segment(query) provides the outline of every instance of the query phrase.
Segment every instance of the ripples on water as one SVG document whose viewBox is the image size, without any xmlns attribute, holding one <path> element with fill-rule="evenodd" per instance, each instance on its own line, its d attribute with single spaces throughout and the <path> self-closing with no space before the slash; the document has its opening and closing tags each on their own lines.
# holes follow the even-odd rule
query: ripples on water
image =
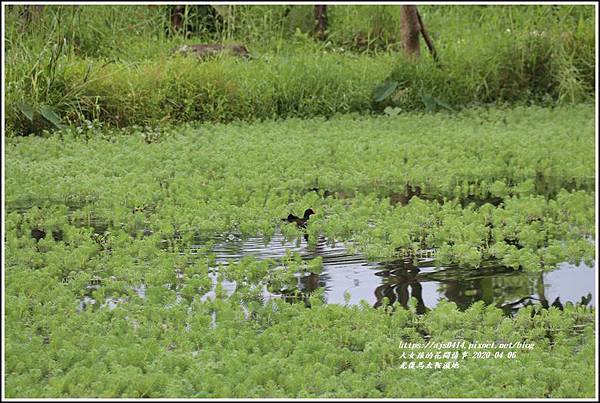
<svg viewBox="0 0 600 403">
<path fill-rule="evenodd" d="M 235 237 L 210 239 L 216 244 L 212 250 L 216 255 L 216 262 L 225 264 L 231 260 L 238 260 L 245 256 L 254 256 L 259 259 L 280 259 L 289 251 L 296 252 L 306 260 L 320 256 L 323 260 L 323 273 L 299 276 L 299 289 L 308 293 L 322 286 L 325 290 L 324 298 L 327 303 L 346 304 L 356 304 L 362 299 L 374 306 L 380 306 L 386 297 L 389 303 L 398 302 L 407 308 L 410 297 L 414 297 L 417 302 L 416 311 L 422 313 L 435 306 L 442 300 L 454 301 L 462 310 L 479 300 L 498 306 L 509 312 L 537 302 L 546 307 L 553 306 L 561 307 L 567 302 L 580 303 L 586 306 L 595 306 L 595 266 L 562 264 L 555 271 L 539 273 L 528 273 L 499 266 L 476 269 L 468 269 L 453 267 L 436 267 L 433 257 L 420 259 L 417 263 L 400 260 L 385 262 L 369 262 L 360 254 L 349 254 L 342 242 L 329 243 L 323 238 L 319 238 L 313 247 L 301 239 L 295 242 L 286 241 L 279 232 L 268 242 L 258 237 L 243 239 Z M 235 288 L 234 283 L 224 283 L 225 289 L 232 293 Z M 265 292 L 265 298 L 276 297 Z"/>
<path fill-rule="evenodd" d="M 242 238 L 232 234 L 198 239 L 197 244 L 191 246 L 192 255 L 210 243 L 217 264 L 224 264 L 252 255 L 259 259 L 282 259 L 289 251 L 298 253 L 303 259 L 323 258 L 323 271 L 319 274 L 298 275 L 298 288 L 305 296 L 320 287 L 324 288 L 325 303 L 356 304 L 363 300 L 374 306 L 379 306 L 387 299 L 388 303 L 398 302 L 406 308 L 411 297 L 417 300 L 416 310 L 420 313 L 434 307 L 442 300 L 454 301 L 461 310 L 480 300 L 502 308 L 507 312 L 513 312 L 524 306 L 538 302 L 544 307 L 553 306 L 562 307 L 566 302 L 579 303 L 586 306 L 595 306 L 595 281 L 596 263 L 591 267 L 582 264 L 578 266 L 563 262 L 555 271 L 539 273 L 528 273 L 499 266 L 474 269 L 451 267 L 436 267 L 433 258 L 419 259 L 417 263 L 400 260 L 381 262 L 369 262 L 359 253 L 349 253 L 342 242 L 331 242 L 320 236 L 315 245 L 309 245 L 303 238 L 292 242 L 286 240 L 281 233 L 277 233 L 269 240 L 259 237 Z M 79 226 L 91 226 L 98 234 L 109 230 L 110 224 L 103 220 L 91 217 L 83 222 L 72 223 Z M 96 306 L 96 301 L 91 299 L 92 288 L 80 302 L 79 310 L 89 305 Z M 233 293 L 236 287 L 235 283 L 223 280 L 221 285 L 228 294 Z M 102 306 L 112 309 L 123 300 L 109 297 Z M 145 285 L 132 288 L 141 298 L 145 298 Z M 209 274 L 215 286 L 217 282 L 217 267 L 212 267 Z M 268 292 L 265 287 L 263 294 L 264 299 L 277 298 L 281 296 Z M 203 299 L 215 297 L 214 286 L 212 291 L 202 297 Z M 27 209 L 13 209 L 22 213 Z M 144 234 L 151 233 L 144 229 Z"/>
</svg>

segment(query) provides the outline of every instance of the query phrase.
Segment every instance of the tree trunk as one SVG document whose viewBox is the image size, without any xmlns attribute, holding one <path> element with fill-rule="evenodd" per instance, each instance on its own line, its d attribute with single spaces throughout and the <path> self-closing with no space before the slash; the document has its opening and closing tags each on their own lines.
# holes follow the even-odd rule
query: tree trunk
<svg viewBox="0 0 600 403">
<path fill-rule="evenodd" d="M 44 6 L 42 5 L 26 5 L 25 7 L 24 5 L 23 17 L 26 23 L 28 23 L 35 22 L 41 15 Z"/>
<path fill-rule="evenodd" d="M 422 35 L 435 63 L 440 66 L 437 52 L 433 44 L 433 42 L 426 29 L 416 6 L 407 5 L 409 6 L 401 6 L 401 36 L 402 44 L 405 54 L 415 59 L 418 59 L 420 55 L 420 35 Z"/>
<path fill-rule="evenodd" d="M 185 10 L 185 6 L 180 5 L 171 6 L 171 13 L 170 17 L 171 23 L 171 31 L 175 34 L 181 32 L 183 28 L 183 18 Z"/>
<path fill-rule="evenodd" d="M 324 40 L 326 35 L 325 30 L 326 32 L 327 26 L 327 12 L 326 5 L 314 5 L 314 12 L 315 26 L 314 35 L 316 39 Z"/>
<path fill-rule="evenodd" d="M 401 38 L 404 51 L 407 56 L 417 59 L 420 55 L 420 45 L 419 41 L 421 30 L 417 9 L 415 5 L 401 5 Z"/>
</svg>

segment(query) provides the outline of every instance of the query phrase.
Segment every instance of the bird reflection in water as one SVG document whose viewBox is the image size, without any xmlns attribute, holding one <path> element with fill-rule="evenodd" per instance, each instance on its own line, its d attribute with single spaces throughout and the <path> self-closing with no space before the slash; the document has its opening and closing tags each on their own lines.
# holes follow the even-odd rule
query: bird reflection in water
<svg viewBox="0 0 600 403">
<path fill-rule="evenodd" d="M 282 295 L 285 301 L 292 303 L 303 301 L 307 307 L 310 307 L 310 303 L 309 298 L 314 291 L 320 288 L 325 288 L 329 279 L 327 273 L 308 273 L 305 275 L 300 276 L 298 280 L 299 282 L 298 287 L 294 289 L 292 293 Z M 308 258 L 313 258 L 325 255 L 326 238 L 323 236 L 319 236 L 314 245 L 308 244 L 307 249 L 312 253 L 306 256 Z M 305 241 L 308 242 L 308 235 L 304 234 Z"/>
</svg>

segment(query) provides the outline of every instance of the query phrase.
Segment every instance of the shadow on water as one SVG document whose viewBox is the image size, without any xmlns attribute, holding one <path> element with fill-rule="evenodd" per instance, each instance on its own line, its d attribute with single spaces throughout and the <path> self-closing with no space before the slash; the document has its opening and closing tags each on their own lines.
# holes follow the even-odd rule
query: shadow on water
<svg viewBox="0 0 600 403">
<path fill-rule="evenodd" d="M 311 259 L 320 256 L 323 260 L 323 271 L 319 274 L 309 274 L 298 277 L 298 288 L 305 296 L 321 287 L 325 290 L 324 297 L 326 303 L 356 304 L 363 300 L 376 307 L 397 302 L 408 309 L 410 298 L 416 299 L 416 312 L 420 314 L 434 307 L 442 300 L 453 301 L 462 311 L 478 301 L 501 308 L 508 314 L 514 313 L 519 309 L 528 305 L 538 304 L 546 308 L 554 306 L 560 309 L 568 302 L 595 307 L 595 267 L 563 263 L 553 272 L 530 273 L 496 265 L 474 269 L 469 269 L 449 266 L 437 268 L 432 258 L 421 259 L 417 262 L 399 260 L 383 262 L 368 262 L 361 254 L 350 254 L 341 242 L 329 243 L 323 238 L 319 238 L 313 247 L 303 240 L 291 242 L 285 240 L 281 234 L 277 234 L 270 240 L 265 242 L 262 238 L 247 238 L 213 239 L 217 263 L 225 263 L 250 255 L 260 259 L 279 259 L 289 251 L 297 252 L 303 259 Z M 235 284 L 227 284 L 232 292 Z M 267 298 L 278 296 L 266 293 Z"/>
</svg>

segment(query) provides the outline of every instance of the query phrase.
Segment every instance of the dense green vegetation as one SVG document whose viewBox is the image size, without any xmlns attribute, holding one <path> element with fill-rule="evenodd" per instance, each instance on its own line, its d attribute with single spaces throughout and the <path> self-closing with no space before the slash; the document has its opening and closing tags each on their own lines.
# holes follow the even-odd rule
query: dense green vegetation
<svg viewBox="0 0 600 403">
<path fill-rule="evenodd" d="M 436 43 L 442 62 L 437 68 L 426 53 L 418 64 L 407 60 L 399 50 L 399 6 L 329 6 L 329 40 L 322 42 L 312 39 L 312 6 L 294 6 L 286 16 L 284 6 L 237 6 L 223 11 L 226 17 L 222 27 L 215 33 L 203 31 L 201 22 L 194 23 L 197 30 L 189 39 L 164 34 L 169 12 L 166 7 L 126 6 L 115 8 L 97 6 L 69 7 L 47 7 L 40 21 L 32 26 L 19 17 L 22 6 L 8 7 L 6 37 L 7 78 L 6 111 L 8 135 L 24 135 L 54 128 L 61 124 L 98 120 L 118 126 L 158 124 L 196 120 L 218 122 L 293 117 L 328 116 L 346 112 L 381 113 L 387 106 L 393 111 L 436 109 L 441 105 L 454 109 L 490 103 L 535 103 L 547 105 L 592 100 L 594 84 L 594 9 L 590 6 L 534 6 L 502 6 L 420 6 L 423 18 Z M 224 56 L 201 62 L 192 57 L 174 57 L 170 50 L 181 43 L 245 42 L 253 57 L 250 61 Z M 394 83 L 394 92 L 379 102 L 376 89 L 385 83 Z"/>
<path fill-rule="evenodd" d="M 459 396 L 590 396 L 593 392 L 593 312 L 569 306 L 562 312 L 553 308 L 532 317 L 531 309 L 521 311 L 515 319 L 505 318 L 499 310 L 478 305 L 463 313 L 444 303 L 422 317 L 408 311 L 321 305 L 318 291 L 310 298 L 310 310 L 302 303 L 262 302 L 263 286 L 273 292 L 294 286 L 296 272 L 319 272 L 320 260 L 304 261 L 292 255 L 282 261 L 246 259 L 221 267 L 213 300 L 200 298 L 213 287 L 208 268 L 214 267 L 208 239 L 213 233 L 270 236 L 279 227 L 291 239 L 302 234 L 293 226 L 281 225 L 280 218 L 311 205 L 318 213 L 310 219 L 309 234 L 321 233 L 333 240 L 354 240 L 354 246 L 374 258 L 389 256 L 403 249 L 437 248 L 439 261 L 458 263 L 464 271 L 492 258 L 528 270 L 548 270 L 562 260 L 594 259 L 593 107 L 573 106 L 553 109 L 533 108 L 466 111 L 457 115 L 412 114 L 392 117 L 318 119 L 248 124 L 187 126 L 160 132 L 139 128 L 121 133 L 94 128 L 64 130 L 48 138 L 33 137 L 8 139 L 6 167 L 6 276 L 7 392 L 9 396 Z M 509 360 L 465 360 L 454 370 L 400 370 L 400 341 L 419 340 L 424 333 L 442 342 L 458 337 L 471 341 L 531 341 L 537 347 Z M 222 280 L 236 281 L 235 292 L 229 297 L 219 284 Z M 44 229 L 45 237 L 36 242 L 31 230 Z M 78 312 L 78 306 L 88 296 L 96 301 Z M 408 200 L 418 187 L 420 194 Z"/>
<path fill-rule="evenodd" d="M 7 319 L 7 396 L 174 397 L 420 397 L 592 397 L 595 389 L 593 314 L 580 308 L 568 307 L 562 312 L 553 307 L 532 317 L 532 308 L 522 310 L 515 319 L 506 318 L 498 308 L 484 308 L 480 302 L 462 314 L 451 304 L 443 304 L 422 318 L 402 308 L 391 312 L 366 306 L 319 305 L 315 300 L 310 310 L 302 304 L 287 304 L 280 300 L 256 306 L 251 317 L 238 305 L 221 300 L 164 305 L 146 302 L 134 298 L 112 310 L 104 309 L 76 313 L 73 295 L 75 289 L 44 276 L 35 278 L 31 286 L 21 288 L 22 296 L 8 295 L 7 302 L 11 307 Z M 444 370 L 410 370 L 398 368 L 402 361 L 400 342 L 423 342 L 422 332 L 432 335 L 430 340 L 443 342 L 454 340 L 536 343 L 532 350 L 518 350 L 516 359 L 460 359 L 460 368 Z M 23 284 L 30 275 L 29 271 L 10 271 L 9 281 Z M 166 298 L 170 291 L 158 286 L 153 299 Z M 211 327 L 211 313 L 216 315 L 216 327 Z"/>
<path fill-rule="evenodd" d="M 309 205 L 322 213 L 312 219 L 309 232 L 341 240 L 353 239 L 367 255 L 379 258 L 392 256 L 398 249 L 438 248 L 440 261 L 476 267 L 485 259 L 495 258 L 510 266 L 536 270 L 570 259 L 593 259 L 594 217 L 594 137 L 593 110 L 586 106 L 553 109 L 523 108 L 500 111 L 469 111 L 457 116 L 433 115 L 407 115 L 374 119 L 295 120 L 248 125 L 212 125 L 174 129 L 159 133 L 139 129 L 128 137 L 92 129 L 66 130 L 48 139 L 37 138 L 10 140 L 7 152 L 6 203 L 10 209 L 37 204 L 42 207 L 21 230 L 26 235 L 33 225 L 44 225 L 57 230 L 68 224 L 66 214 L 67 206 L 81 206 L 74 215 L 90 215 L 133 233 L 148 225 L 156 237 L 172 238 L 174 231 L 184 234 L 188 243 L 195 234 L 232 231 L 242 234 L 272 236 L 281 217 L 287 216 L 290 208 L 299 215 Z M 284 227 L 285 234 L 297 236 L 297 229 Z M 62 217 L 58 222 L 44 222 L 55 215 Z"/>
<path fill-rule="evenodd" d="M 384 301 L 383 306 L 324 304 L 323 287 L 305 294 L 297 277 L 323 271 L 323 257 L 305 258 L 289 251 L 281 259 L 246 256 L 220 263 L 214 246 L 221 240 L 260 236 L 267 241 L 280 231 L 287 240 L 309 239 L 306 250 L 315 250 L 318 237 L 379 262 L 416 258 L 421 251 L 434 255 L 434 264 L 471 274 L 498 268 L 543 274 L 563 262 L 593 264 L 595 252 L 595 9 L 591 6 L 418 6 L 441 57 L 437 66 L 423 48 L 420 61 L 406 60 L 399 46 L 399 6 L 328 6 L 329 24 L 326 41 L 314 40 L 312 6 L 217 6 L 221 20 L 213 27 L 191 6 L 184 22 L 192 28 L 191 36 L 169 35 L 169 6 L 48 6 L 34 23 L 27 23 L 21 6 L 6 7 L 6 83 L 4 256 L 5 260 L 5 392 L 7 397 L 588 397 L 595 395 L 595 309 L 567 303 L 545 309 L 539 305 L 522 308 L 514 316 L 479 301 L 466 310 L 446 301 L 420 315 L 413 298 L 407 308 Z M 502 358 L 474 358 L 475 351 L 499 352 L 499 348 L 444 350 L 470 353 L 453 369 L 408 369 L 402 342 L 530 343 L 532 349 L 506 349 Z M 172 54 L 174 46 L 196 43 L 245 43 L 252 56 L 247 60 L 224 54 L 204 60 Z M 314 208 L 306 233 L 281 218 Z"/>
</svg>

